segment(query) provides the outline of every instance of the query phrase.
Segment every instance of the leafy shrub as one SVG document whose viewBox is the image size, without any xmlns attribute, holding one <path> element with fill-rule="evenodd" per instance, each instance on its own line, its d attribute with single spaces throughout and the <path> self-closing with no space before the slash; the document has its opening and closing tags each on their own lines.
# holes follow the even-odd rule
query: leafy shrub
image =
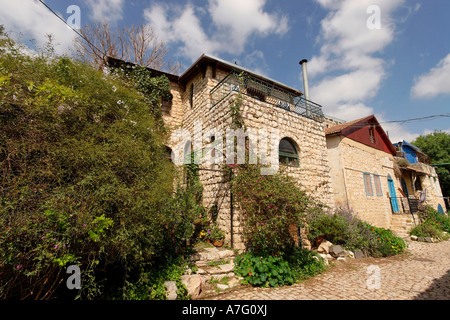
<svg viewBox="0 0 450 320">
<path fill-rule="evenodd" d="M 173 258 L 166 261 L 163 261 L 155 267 L 147 271 L 140 274 L 138 279 L 131 282 L 128 282 L 124 291 L 123 298 L 129 300 L 166 300 L 166 288 L 164 284 L 167 281 L 175 281 L 177 286 L 177 300 L 185 300 L 189 298 L 187 294 L 187 289 L 181 281 L 181 277 L 185 271 L 183 266 L 186 266 L 186 261 L 179 257 Z"/>
<path fill-rule="evenodd" d="M 308 239 L 314 243 L 317 238 L 324 238 L 333 243 L 340 245 L 349 250 L 360 249 L 372 256 L 391 256 L 403 252 L 406 246 L 405 242 L 401 238 L 397 237 L 389 230 L 382 228 L 375 227 L 359 219 L 353 214 L 352 210 L 348 210 L 341 208 L 333 213 L 327 213 L 323 212 L 314 214 L 308 216 Z"/>
<path fill-rule="evenodd" d="M 202 209 L 181 189 L 172 200 L 174 171 L 173 164 L 165 159 L 164 140 L 167 134 L 157 114 L 160 96 L 167 94 L 167 77 L 155 78 L 139 67 L 136 78 L 131 72 L 125 80 L 116 75 L 107 75 L 90 67 L 63 57 L 27 56 L 5 34 L 0 34 L 0 227 L 0 299 L 46 299 L 57 297 L 75 297 L 64 286 L 65 268 L 72 263 L 81 266 L 82 288 L 77 294 L 83 298 L 114 296 L 122 297 L 125 289 L 124 285 L 155 267 L 156 262 L 162 263 L 179 251 L 184 237 L 188 237 L 193 233 L 192 221 Z M 138 85 L 128 81 L 138 78 Z"/>
<path fill-rule="evenodd" d="M 427 222 L 425 222 L 418 225 L 411 229 L 410 234 L 413 235 L 420 237 L 431 237 L 437 239 L 442 239 L 443 235 L 442 231 L 439 227 L 439 226 L 433 223 Z"/>
<path fill-rule="evenodd" d="M 237 256 L 234 261 L 235 265 L 235 273 L 239 276 L 243 277 L 243 283 L 255 286 L 267 287 L 269 286 L 274 287 L 286 285 L 290 285 L 294 283 L 294 279 L 288 262 L 278 255 L 270 256 L 260 256 L 250 251 Z"/>
<path fill-rule="evenodd" d="M 243 213 L 245 222 L 244 234 L 248 248 L 254 250 L 255 254 L 266 255 L 282 254 L 295 246 L 296 234 L 292 234 L 292 228 L 302 226 L 306 212 L 322 209 L 322 205 L 309 198 L 296 181 L 281 171 L 274 175 L 261 176 L 261 167 L 257 165 L 244 165 L 242 166 L 234 166 L 233 173 L 235 174 L 232 185 L 233 194 Z"/>
<path fill-rule="evenodd" d="M 411 229 L 410 234 L 420 237 L 429 237 L 433 238 L 437 240 L 445 240 L 450 237 L 443 232 L 450 232 L 450 219 L 447 214 L 442 214 L 438 212 L 429 206 L 427 206 L 424 213 L 421 217 L 423 222 Z"/>
<path fill-rule="evenodd" d="M 395 236 L 391 230 L 376 227 L 366 224 L 372 235 L 376 238 L 376 242 L 373 246 L 369 247 L 369 252 L 374 256 L 380 255 L 385 257 L 387 256 L 391 256 L 402 253 L 406 249 L 406 244 L 402 238 Z"/>
<path fill-rule="evenodd" d="M 296 282 L 315 276 L 325 271 L 325 265 L 323 259 L 314 252 L 297 247 L 293 247 L 291 251 L 283 256 L 276 255 L 270 256 L 261 256 L 252 251 L 239 255 L 235 260 L 235 273 L 244 278 L 244 284 L 250 284 L 254 286 L 269 287 L 275 287 L 285 285 L 291 285 Z"/>
<path fill-rule="evenodd" d="M 316 253 L 299 247 L 295 247 L 292 252 L 284 256 L 288 262 L 295 282 L 313 277 L 325 271 L 326 267 L 323 258 Z"/>
</svg>

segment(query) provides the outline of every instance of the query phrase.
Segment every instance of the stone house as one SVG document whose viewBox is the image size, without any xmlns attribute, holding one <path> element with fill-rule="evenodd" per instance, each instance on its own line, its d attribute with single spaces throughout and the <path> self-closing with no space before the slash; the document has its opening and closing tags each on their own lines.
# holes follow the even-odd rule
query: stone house
<svg viewBox="0 0 450 320">
<path fill-rule="evenodd" d="M 244 249 L 242 217 L 230 191 L 230 176 L 224 172 L 223 165 L 239 163 L 239 155 L 230 157 L 228 146 L 230 132 L 232 149 L 236 146 L 239 152 L 239 143 L 254 145 L 258 157 L 265 155 L 282 167 L 303 186 L 310 195 L 330 206 L 350 206 L 362 219 L 379 227 L 392 228 L 400 223 L 402 231 L 411 215 L 403 214 L 392 215 L 399 201 L 396 189 L 401 184 L 395 162 L 396 150 L 374 116 L 367 117 L 343 124 L 324 117 L 321 106 L 305 98 L 303 92 L 247 69 L 212 56 L 204 54 L 180 76 L 153 70 L 149 70 L 155 75 L 165 75 L 171 82 L 171 98 L 161 101 L 162 118 L 172 134 L 167 149 L 173 160 L 186 160 L 186 154 L 195 154 L 194 159 L 187 157 L 198 165 L 199 179 L 203 189 L 202 194 L 203 205 L 214 213 L 218 227 L 225 232 L 225 243 L 234 248 Z M 244 128 L 240 133 L 235 124 L 235 106 L 239 109 L 240 121 Z M 109 57 L 108 62 L 110 66 L 129 64 Z M 305 65 L 302 63 L 306 85 Z M 265 140 L 260 132 L 266 133 Z"/>
<path fill-rule="evenodd" d="M 422 163 L 414 167 L 409 166 L 403 167 L 399 165 L 398 152 L 381 126 L 374 115 L 359 119 L 330 127 L 325 130 L 333 190 L 333 196 L 336 207 L 349 207 L 363 220 L 376 226 L 390 229 L 401 236 L 406 236 L 409 230 L 417 220 L 417 211 L 420 201 L 420 195 L 409 197 L 404 195 L 402 186 L 407 180 L 408 188 L 407 193 L 414 195 L 414 191 L 411 178 L 411 171 L 415 177 L 419 176 L 428 188 L 427 183 L 433 183 L 433 191 L 428 193 L 428 199 L 427 204 L 435 205 L 440 187 L 426 177 L 437 177 L 433 167 Z"/>
<path fill-rule="evenodd" d="M 403 199 L 418 198 L 422 198 L 425 204 L 430 206 L 441 213 L 445 212 L 446 207 L 439 181 L 435 168 L 430 165 L 432 160 L 417 147 L 412 145 L 405 141 L 403 141 L 393 144 L 397 151 L 396 160 L 400 165 L 401 173 L 400 184 L 401 188 L 400 192 Z M 410 212 L 411 210 L 407 204 L 405 207 L 399 208 L 406 212 Z"/>
<path fill-rule="evenodd" d="M 232 203 L 233 199 L 229 187 L 229 176 L 225 176 L 221 166 L 227 163 L 225 134 L 230 130 L 235 130 L 232 107 L 239 98 L 242 102 L 239 108 L 245 130 L 243 138 L 255 142 L 257 153 L 265 153 L 281 165 L 304 186 L 309 194 L 321 200 L 326 204 L 332 205 L 330 168 L 328 162 L 324 126 L 324 119 L 321 106 L 305 99 L 301 91 L 268 78 L 236 65 L 208 55 L 203 55 L 180 76 L 150 70 L 156 75 L 166 75 L 171 83 L 171 99 L 161 102 L 163 120 L 172 132 L 172 138 L 167 145 L 173 156 L 179 156 L 180 151 L 186 153 L 194 152 L 199 168 L 200 181 L 203 187 L 203 206 L 216 210 L 218 226 L 225 232 L 225 243 L 234 248 L 243 249 L 244 245 L 242 237 L 242 221 L 237 205 Z M 261 140 L 260 130 L 267 132 L 267 140 Z M 119 60 L 109 59 L 109 65 L 117 64 Z M 257 140 L 252 134 L 258 134 Z"/>
</svg>

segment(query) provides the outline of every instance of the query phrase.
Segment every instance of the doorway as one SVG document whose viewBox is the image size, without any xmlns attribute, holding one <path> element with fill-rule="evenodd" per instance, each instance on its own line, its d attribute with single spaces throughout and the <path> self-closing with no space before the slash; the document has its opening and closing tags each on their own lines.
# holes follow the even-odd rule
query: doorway
<svg viewBox="0 0 450 320">
<path fill-rule="evenodd" d="M 390 195 L 392 209 L 394 213 L 398 213 L 400 212 L 396 195 L 395 187 L 394 182 L 391 176 L 388 174 L 387 178 Z"/>
</svg>

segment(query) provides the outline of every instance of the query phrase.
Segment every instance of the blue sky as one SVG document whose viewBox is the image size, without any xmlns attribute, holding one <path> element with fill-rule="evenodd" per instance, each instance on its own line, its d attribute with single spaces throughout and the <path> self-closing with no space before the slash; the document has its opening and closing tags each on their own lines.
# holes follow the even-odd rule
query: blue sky
<svg viewBox="0 0 450 320">
<path fill-rule="evenodd" d="M 67 20 L 71 14 L 66 11 L 71 4 L 80 7 L 81 25 L 100 20 L 108 20 L 112 25 L 149 24 L 168 45 L 171 60 L 181 62 L 184 71 L 204 52 L 250 69 L 293 87 L 303 90 L 299 60 L 307 58 L 310 86 L 310 98 L 323 106 L 325 114 L 349 121 L 374 113 L 394 143 L 402 139 L 410 141 L 419 135 L 438 130 L 450 131 L 449 116 L 401 123 L 395 121 L 450 113 L 450 1 L 445 0 L 214 0 L 148 1 L 144 0 L 45 0 L 47 4 Z M 76 35 L 36 0 L 1 0 L 0 23 L 24 40 L 35 39 L 38 44 L 43 44 L 47 33 L 55 35 L 59 53 L 70 53 L 73 48 L 73 39 Z"/>
</svg>

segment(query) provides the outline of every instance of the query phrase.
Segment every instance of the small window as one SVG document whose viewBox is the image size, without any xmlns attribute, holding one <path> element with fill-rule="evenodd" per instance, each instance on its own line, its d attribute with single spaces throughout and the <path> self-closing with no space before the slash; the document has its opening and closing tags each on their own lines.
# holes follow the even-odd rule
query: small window
<svg viewBox="0 0 450 320">
<path fill-rule="evenodd" d="M 374 177 L 374 181 L 376 194 L 378 196 L 383 196 L 382 191 L 380 176 L 374 174 L 373 177 Z"/>
<path fill-rule="evenodd" d="M 414 186 L 416 191 L 421 191 L 423 190 L 421 181 L 419 176 L 417 176 L 415 180 Z"/>
<path fill-rule="evenodd" d="M 280 141 L 279 148 L 279 163 L 285 165 L 297 167 L 299 167 L 299 158 L 297 150 L 293 143 L 290 139 L 285 138 Z"/>
<path fill-rule="evenodd" d="M 191 84 L 190 89 L 190 96 L 189 98 L 190 108 L 193 109 L 193 105 L 194 91 L 194 84 Z"/>
<path fill-rule="evenodd" d="M 172 95 L 168 96 L 170 97 L 162 98 L 161 109 L 162 114 L 165 115 L 170 116 L 171 113 L 172 103 L 173 96 Z"/>
<path fill-rule="evenodd" d="M 363 173 L 364 184 L 365 186 L 365 191 L 367 196 L 372 196 L 374 195 L 372 186 L 371 177 L 370 173 Z"/>
<path fill-rule="evenodd" d="M 375 132 L 374 126 L 371 126 L 369 129 L 369 134 L 371 143 L 375 143 L 375 136 L 374 132 Z"/>
</svg>

